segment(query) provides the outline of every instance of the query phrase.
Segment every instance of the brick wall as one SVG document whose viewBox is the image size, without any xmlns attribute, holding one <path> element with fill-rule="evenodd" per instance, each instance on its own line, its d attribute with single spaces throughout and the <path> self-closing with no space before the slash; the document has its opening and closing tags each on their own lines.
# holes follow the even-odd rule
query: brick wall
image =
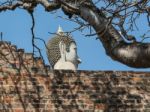
<svg viewBox="0 0 150 112">
<path fill-rule="evenodd" d="M 0 112 L 150 112 L 150 73 L 146 72 L 137 72 L 105 71 L 52 71 L 49 67 L 44 65 L 41 58 L 33 58 L 32 53 L 24 53 L 23 49 L 18 49 L 13 45 L 7 42 L 2 42 L 0 45 Z"/>
</svg>

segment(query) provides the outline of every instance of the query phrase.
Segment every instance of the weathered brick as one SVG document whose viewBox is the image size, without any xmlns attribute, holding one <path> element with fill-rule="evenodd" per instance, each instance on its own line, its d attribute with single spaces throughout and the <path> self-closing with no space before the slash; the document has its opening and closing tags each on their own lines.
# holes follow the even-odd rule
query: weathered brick
<svg viewBox="0 0 150 112">
<path fill-rule="evenodd" d="M 10 63 L 0 59 L 0 112 L 150 112 L 150 72 L 133 72 L 129 71 L 125 72 L 121 71 L 75 71 L 61 70 L 51 71 L 48 66 L 44 68 L 44 65 L 41 58 L 34 58 L 32 53 L 24 53 L 22 49 L 16 49 L 18 48 L 11 46 L 15 58 L 14 60 L 12 54 L 9 54 L 7 57 Z M 9 53 L 8 47 L 0 45 L 3 53 Z M 22 60 L 23 62 L 19 61 Z"/>
</svg>

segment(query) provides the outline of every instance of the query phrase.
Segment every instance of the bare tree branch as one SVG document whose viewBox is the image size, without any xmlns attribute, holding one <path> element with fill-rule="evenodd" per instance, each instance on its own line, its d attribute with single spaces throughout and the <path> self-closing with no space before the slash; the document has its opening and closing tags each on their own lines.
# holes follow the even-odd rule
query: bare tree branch
<svg viewBox="0 0 150 112">
<path fill-rule="evenodd" d="M 80 30 L 85 27 L 91 27 L 95 30 L 96 34 L 92 34 L 90 29 L 90 35 L 87 36 L 97 35 L 99 39 L 102 43 L 106 51 L 106 54 L 112 58 L 113 59 L 131 67 L 140 68 L 146 68 L 150 67 L 150 43 L 147 43 L 137 42 L 134 36 L 128 33 L 134 30 L 138 30 L 139 28 L 137 24 L 137 22 L 141 16 L 143 16 L 147 18 L 147 23 L 149 28 L 150 26 L 150 22 L 149 18 L 150 12 L 150 0 L 129 1 L 123 0 L 95 0 L 97 4 L 101 3 L 101 4 L 98 8 L 96 5 L 92 0 L 51 0 L 53 1 L 47 0 L 10 0 L 12 1 L 2 2 L 0 4 L 0 12 L 8 10 L 14 10 L 17 8 L 22 8 L 26 10 L 31 14 L 32 22 L 31 32 L 32 36 L 33 52 L 34 53 L 36 48 L 39 52 L 40 50 L 35 44 L 35 40 L 34 27 L 35 23 L 33 13 L 35 7 L 40 4 L 44 7 L 47 12 L 50 12 L 57 9 L 61 8 L 64 13 L 70 18 L 68 19 L 75 20 L 80 26 L 77 28 Z M 77 18 L 82 18 L 86 23 L 87 24 L 83 24 L 80 20 L 76 19 Z M 75 19 L 75 16 L 72 15 L 77 15 Z M 144 37 L 148 37 L 150 36 L 146 36 Z M 120 30 L 121 34 L 119 32 Z"/>
</svg>

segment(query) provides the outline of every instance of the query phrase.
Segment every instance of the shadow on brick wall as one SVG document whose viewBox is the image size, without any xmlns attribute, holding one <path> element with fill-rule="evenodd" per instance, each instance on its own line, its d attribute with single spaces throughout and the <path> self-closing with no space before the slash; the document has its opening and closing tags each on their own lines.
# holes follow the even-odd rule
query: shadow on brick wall
<svg viewBox="0 0 150 112">
<path fill-rule="evenodd" d="M 62 70 L 56 71 L 51 70 L 49 66 L 44 65 L 42 59 L 33 57 L 32 53 L 24 53 L 24 49 L 18 49 L 13 45 L 7 42 L 1 42 L 0 45 L 0 112 L 150 112 L 150 73 L 139 72 L 135 72 L 127 71 L 129 72 L 109 71 L 60 71 Z"/>
</svg>

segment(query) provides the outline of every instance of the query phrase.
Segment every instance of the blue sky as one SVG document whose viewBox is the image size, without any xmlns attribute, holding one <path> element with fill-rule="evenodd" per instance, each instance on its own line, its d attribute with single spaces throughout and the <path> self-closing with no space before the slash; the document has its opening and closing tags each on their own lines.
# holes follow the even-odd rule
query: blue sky
<svg viewBox="0 0 150 112">
<path fill-rule="evenodd" d="M 127 66 L 113 60 L 109 57 L 106 54 L 101 42 L 94 37 L 85 37 L 81 32 L 77 31 L 73 33 L 72 34 L 72 35 L 77 43 L 78 47 L 78 54 L 82 61 L 83 62 L 79 65 L 79 69 L 84 70 L 123 70 L 146 71 L 150 71 L 150 69 L 136 69 L 128 67 Z M 8 11 L 0 13 L 0 32 L 3 32 L 3 40 L 10 41 L 12 42 L 10 43 L 17 45 L 19 49 L 20 48 L 26 49 L 25 50 L 25 52 L 32 52 L 32 46 L 31 39 L 32 41 L 31 35 L 31 31 L 30 29 L 32 24 L 31 23 L 31 18 L 29 14 L 25 11 L 21 9 L 18 9 L 14 11 Z M 57 13 L 53 14 L 44 11 L 44 9 L 40 6 L 37 7 L 39 8 L 36 8 L 34 13 L 36 25 L 35 26 L 35 36 L 43 39 L 47 42 L 54 35 L 52 35 L 47 32 L 56 32 L 59 25 L 63 28 L 64 31 L 67 31 L 73 29 L 73 28 L 78 26 L 77 24 L 58 18 L 57 16 L 63 15 L 63 17 L 67 17 L 59 10 Z M 49 64 L 45 51 L 44 43 L 38 40 L 37 39 L 36 44 L 41 48 L 46 64 Z M 144 32 L 145 28 L 144 25 L 139 22 L 140 27 L 142 27 Z M 138 31 L 139 35 L 141 33 L 142 35 L 142 29 L 140 32 Z M 132 34 L 138 35 L 136 31 Z M 143 21 L 145 21 L 144 18 Z"/>
</svg>

